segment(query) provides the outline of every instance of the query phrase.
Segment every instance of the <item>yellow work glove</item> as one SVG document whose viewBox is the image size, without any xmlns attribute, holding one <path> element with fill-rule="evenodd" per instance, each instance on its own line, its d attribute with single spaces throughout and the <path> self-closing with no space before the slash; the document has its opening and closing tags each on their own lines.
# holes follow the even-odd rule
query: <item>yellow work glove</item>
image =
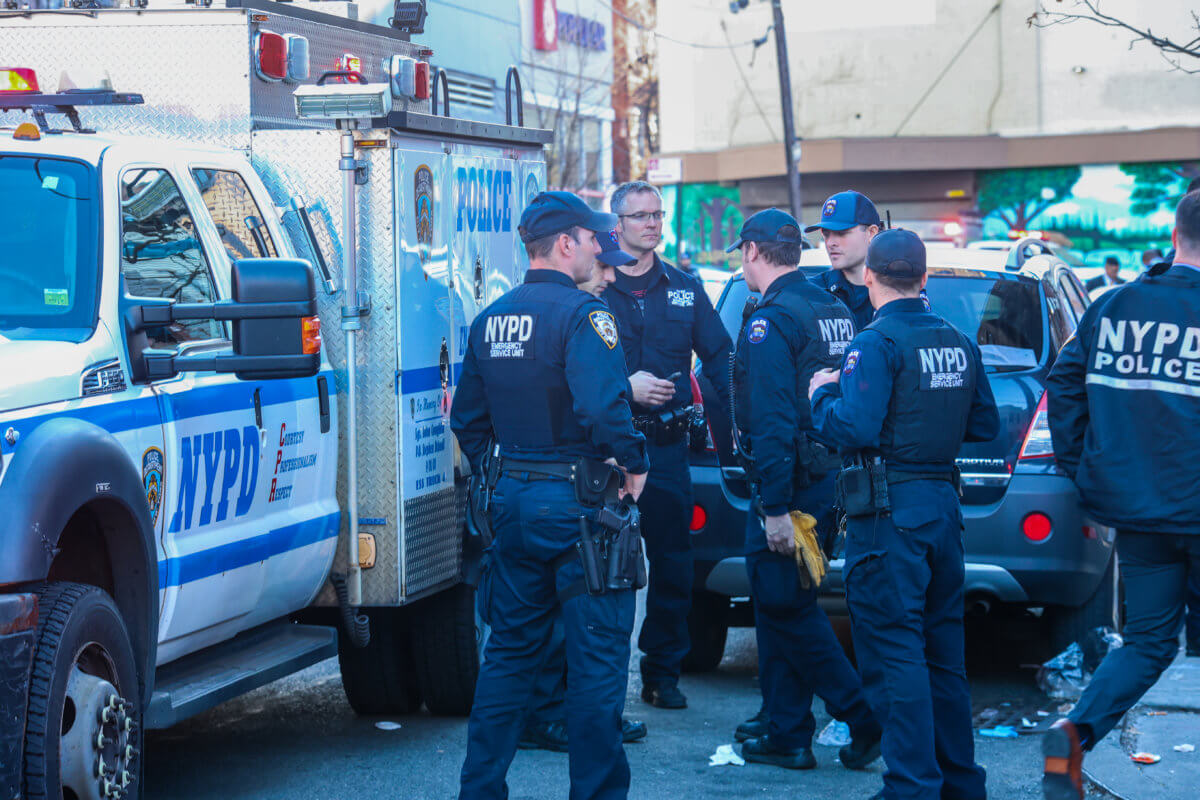
<svg viewBox="0 0 1200 800">
<path fill-rule="evenodd" d="M 829 564 L 816 538 L 816 519 L 811 515 L 801 511 L 792 510 L 790 516 L 794 531 L 794 555 L 797 565 L 802 588 L 819 587 L 823 581 Z"/>
</svg>

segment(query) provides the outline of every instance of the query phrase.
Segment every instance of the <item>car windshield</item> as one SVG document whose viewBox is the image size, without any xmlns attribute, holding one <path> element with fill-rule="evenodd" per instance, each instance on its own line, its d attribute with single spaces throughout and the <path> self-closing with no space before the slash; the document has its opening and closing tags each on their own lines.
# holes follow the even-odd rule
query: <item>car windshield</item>
<svg viewBox="0 0 1200 800">
<path fill-rule="evenodd" d="M 83 342 L 94 329 L 99 278 L 98 229 L 99 206 L 93 168 L 80 162 L 53 158 L 0 154 L 0 337 L 7 339 L 52 339 Z"/>
<path fill-rule="evenodd" d="M 932 309 L 979 344 L 984 365 L 991 372 L 1020 370 L 1036 366 L 1040 361 L 1043 351 L 1044 327 L 1038 290 L 1034 281 L 1019 276 L 994 276 L 981 273 L 976 276 L 932 274 L 926 288 Z M 723 322 L 736 342 L 742 324 L 742 310 L 750 293 L 743 279 L 730 280 L 719 310 Z"/>
</svg>

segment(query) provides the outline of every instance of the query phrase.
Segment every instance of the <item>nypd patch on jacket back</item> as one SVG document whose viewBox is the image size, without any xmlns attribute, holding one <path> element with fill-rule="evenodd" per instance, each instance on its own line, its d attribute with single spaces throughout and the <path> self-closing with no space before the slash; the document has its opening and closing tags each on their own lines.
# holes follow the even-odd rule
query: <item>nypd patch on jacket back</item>
<svg viewBox="0 0 1200 800">
<path fill-rule="evenodd" d="M 1118 389 L 1159 391 L 1182 395 L 1200 396 L 1200 326 L 1185 326 L 1165 321 L 1128 319 L 1113 319 L 1101 316 L 1092 363 L 1088 365 L 1087 382 Z"/>
<path fill-rule="evenodd" d="M 969 361 L 965 348 L 956 346 L 917 348 L 920 366 L 920 390 L 939 390 L 960 388 L 965 385 L 965 376 Z"/>
<path fill-rule="evenodd" d="M 533 354 L 528 349 L 533 336 L 536 324 L 536 316 L 525 314 L 500 314 L 488 318 L 485 323 L 484 342 L 488 345 L 487 357 L 495 359 L 506 358 L 532 358 Z"/>
</svg>

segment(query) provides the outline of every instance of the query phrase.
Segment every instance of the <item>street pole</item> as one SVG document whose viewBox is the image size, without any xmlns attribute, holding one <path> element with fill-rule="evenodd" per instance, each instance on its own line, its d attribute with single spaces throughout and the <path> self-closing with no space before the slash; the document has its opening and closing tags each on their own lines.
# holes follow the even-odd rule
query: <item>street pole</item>
<svg viewBox="0 0 1200 800">
<path fill-rule="evenodd" d="M 795 130 L 785 27 L 781 0 L 771 0 L 773 14 L 774 36 L 776 45 L 784 132 L 784 142 L 788 183 L 789 202 L 792 215 L 803 225 L 801 211 L 801 178 L 798 166 L 800 146 Z"/>
</svg>

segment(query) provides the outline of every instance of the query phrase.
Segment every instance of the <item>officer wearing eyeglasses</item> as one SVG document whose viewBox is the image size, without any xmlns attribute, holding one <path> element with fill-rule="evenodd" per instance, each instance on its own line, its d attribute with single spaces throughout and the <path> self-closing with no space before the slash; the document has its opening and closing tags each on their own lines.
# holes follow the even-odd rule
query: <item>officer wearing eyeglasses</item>
<svg viewBox="0 0 1200 800">
<path fill-rule="evenodd" d="M 702 371 L 716 389 L 719 408 L 706 409 L 711 414 L 728 414 L 728 365 L 733 343 L 699 280 L 662 261 L 654 251 L 662 240 L 663 212 L 660 190 L 647 182 L 621 184 L 611 198 L 612 211 L 619 217 L 617 233 L 621 249 L 635 257 L 636 264 L 617 267 L 615 279 L 603 296 L 616 319 L 629 375 L 635 425 L 646 434 L 648 454 L 653 467 L 639 505 L 650 570 L 645 619 L 639 637 L 644 701 L 661 708 L 686 708 L 686 698 L 678 687 L 682 663 L 690 647 L 687 620 L 692 598 L 693 568 L 689 526 L 692 499 L 687 447 L 688 407 L 692 405 L 690 378 L 693 351 L 702 359 Z"/>
</svg>

